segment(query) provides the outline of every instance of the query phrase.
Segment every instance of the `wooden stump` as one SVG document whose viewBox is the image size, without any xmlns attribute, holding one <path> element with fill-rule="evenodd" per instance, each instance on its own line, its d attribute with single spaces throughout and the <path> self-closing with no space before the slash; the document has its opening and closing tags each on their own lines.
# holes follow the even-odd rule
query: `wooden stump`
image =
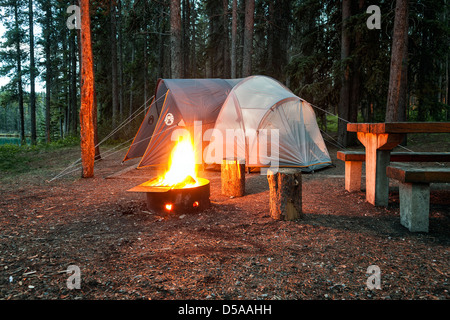
<svg viewBox="0 0 450 320">
<path fill-rule="evenodd" d="M 275 172 L 269 169 L 267 172 L 267 177 L 270 190 L 269 196 L 270 210 L 271 217 L 278 220 L 294 220 L 303 217 L 302 208 L 302 194 L 301 171 L 296 169 L 286 168 L 279 168 L 277 172 Z"/>
<path fill-rule="evenodd" d="M 221 166 L 221 190 L 223 195 L 237 197 L 243 196 L 245 192 L 245 160 L 233 159 L 224 159 Z"/>
</svg>

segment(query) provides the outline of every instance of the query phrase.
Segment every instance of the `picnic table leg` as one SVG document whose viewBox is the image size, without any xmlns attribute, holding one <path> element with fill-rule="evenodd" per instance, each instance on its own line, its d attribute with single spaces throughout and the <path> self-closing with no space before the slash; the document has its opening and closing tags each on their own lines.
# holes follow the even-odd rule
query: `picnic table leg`
<svg viewBox="0 0 450 320">
<path fill-rule="evenodd" d="M 400 183 L 399 187 L 400 209 L 400 223 L 412 232 L 428 232 L 429 224 L 429 214 L 430 192 L 430 183 Z"/>
<path fill-rule="evenodd" d="M 389 180 L 386 175 L 386 168 L 390 162 L 390 151 L 401 142 L 403 138 L 404 134 L 379 134 L 358 132 L 358 138 L 365 147 L 366 151 L 366 200 L 370 203 L 376 206 L 387 206 L 389 198 Z"/>
<path fill-rule="evenodd" d="M 345 189 L 350 192 L 359 192 L 361 189 L 362 162 L 363 161 L 345 161 Z"/>
</svg>

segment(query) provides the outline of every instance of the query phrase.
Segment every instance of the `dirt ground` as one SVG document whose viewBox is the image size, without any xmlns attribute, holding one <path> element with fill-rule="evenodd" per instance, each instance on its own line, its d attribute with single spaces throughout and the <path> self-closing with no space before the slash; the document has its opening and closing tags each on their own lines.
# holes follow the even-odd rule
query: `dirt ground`
<svg viewBox="0 0 450 320">
<path fill-rule="evenodd" d="M 344 190 L 343 164 L 336 159 L 336 148 L 330 145 L 329 150 L 335 166 L 310 174 L 302 174 L 303 219 L 288 222 L 272 220 L 269 213 L 269 195 L 267 177 L 256 173 L 246 175 L 246 196 L 233 198 L 225 197 L 220 193 L 220 172 L 210 171 L 199 172 L 211 182 L 211 207 L 201 213 L 177 215 L 161 215 L 148 211 L 143 194 L 126 192 L 131 188 L 153 177 L 152 170 L 133 170 L 112 178 L 107 177 L 127 167 L 120 165 L 120 155 L 104 159 L 96 164 L 95 178 L 79 179 L 79 172 L 48 183 L 49 175 L 25 175 L 2 181 L 0 188 L 0 299 L 9 300 L 54 299 L 75 300 L 122 299 L 248 299 L 252 300 L 329 299 L 449 299 L 450 198 L 449 186 L 431 185 L 430 233 L 412 233 L 400 225 L 398 187 L 392 184 L 389 207 L 385 208 L 374 207 L 366 202 L 364 192 L 349 193 Z M 81 273 L 81 289 L 69 290 L 67 267 L 77 265 Z M 368 266 L 379 266 L 381 290 L 367 288 Z M 76 156 L 79 151 L 75 148 L 61 157 Z M 55 159 L 54 175 L 63 168 Z"/>
</svg>

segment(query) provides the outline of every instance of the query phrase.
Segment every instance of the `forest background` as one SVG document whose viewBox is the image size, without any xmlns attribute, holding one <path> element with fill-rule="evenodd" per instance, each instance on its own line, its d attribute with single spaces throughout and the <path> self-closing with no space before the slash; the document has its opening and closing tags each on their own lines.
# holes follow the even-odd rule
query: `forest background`
<svg viewBox="0 0 450 320">
<path fill-rule="evenodd" d="M 447 0 L 392 1 L 306 0 L 204 0 L 151 1 L 139 0 L 90 0 L 91 24 L 94 62 L 98 135 L 100 140 L 126 120 L 127 125 L 112 137 L 116 140 L 125 141 L 133 137 L 142 119 L 144 108 L 149 106 L 158 78 L 239 78 L 257 74 L 271 76 L 289 87 L 295 94 L 313 104 L 322 131 L 334 134 L 340 146 L 352 145 L 356 139 L 345 135 L 344 124 L 334 114 L 347 121 L 382 122 L 388 118 L 392 58 L 399 60 L 402 67 L 402 101 L 396 121 L 450 121 L 450 108 L 448 103 L 449 79 L 449 5 Z M 0 141 L 9 142 L 16 135 L 21 144 L 46 144 L 63 139 L 77 140 L 79 135 L 80 83 L 80 29 L 68 27 L 68 21 L 73 13 L 67 8 L 79 5 L 78 0 L 0 0 L 3 35 L 0 46 L 0 75 L 3 79 L 0 91 Z M 407 17 L 403 26 L 407 31 L 403 41 L 404 55 L 393 55 L 394 23 L 399 4 L 405 6 Z M 377 5 L 380 13 L 380 28 L 368 28 L 368 20 L 372 15 L 366 11 L 370 5 Z"/>
</svg>

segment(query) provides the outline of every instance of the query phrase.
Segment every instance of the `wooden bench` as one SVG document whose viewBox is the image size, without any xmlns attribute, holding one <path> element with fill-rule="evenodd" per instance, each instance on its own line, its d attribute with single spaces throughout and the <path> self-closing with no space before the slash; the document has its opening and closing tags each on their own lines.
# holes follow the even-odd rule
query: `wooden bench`
<svg viewBox="0 0 450 320">
<path fill-rule="evenodd" d="M 366 156 L 364 151 L 337 151 L 337 158 L 345 162 L 345 189 L 350 192 L 360 191 L 361 188 L 362 164 L 365 160 Z M 450 152 L 391 152 L 390 157 L 390 162 L 450 162 Z"/>
<path fill-rule="evenodd" d="M 429 222 L 430 183 L 446 183 L 450 182 L 450 167 L 416 167 L 410 164 L 397 164 L 386 167 L 386 173 L 389 178 L 394 179 L 400 182 L 399 188 L 400 208 L 400 223 L 412 232 L 428 232 Z"/>
</svg>

